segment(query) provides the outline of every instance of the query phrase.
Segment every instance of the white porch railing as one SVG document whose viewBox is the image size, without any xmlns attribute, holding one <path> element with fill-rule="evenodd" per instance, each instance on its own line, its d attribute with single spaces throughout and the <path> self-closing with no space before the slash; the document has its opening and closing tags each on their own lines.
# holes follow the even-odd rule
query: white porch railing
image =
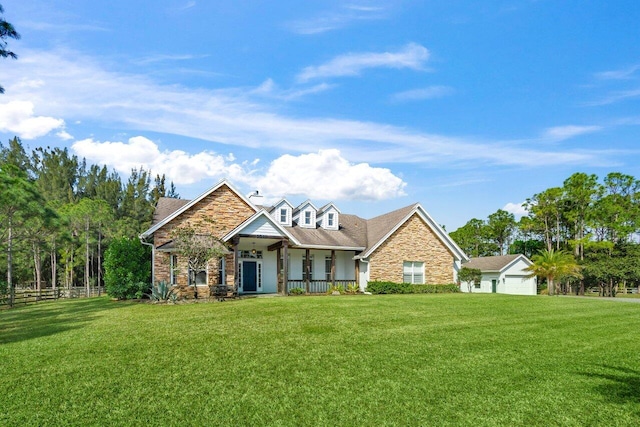
<svg viewBox="0 0 640 427">
<path fill-rule="evenodd" d="M 355 279 L 351 280 L 346 280 L 336 280 L 333 282 L 327 280 L 310 280 L 308 284 L 308 293 L 325 293 L 329 290 L 333 283 L 337 286 L 341 286 L 346 289 L 347 287 L 356 283 Z M 289 279 L 287 282 L 287 287 L 286 292 L 289 293 L 292 289 L 296 288 L 300 288 L 306 291 L 307 289 L 307 284 L 306 280 L 293 280 Z"/>
</svg>

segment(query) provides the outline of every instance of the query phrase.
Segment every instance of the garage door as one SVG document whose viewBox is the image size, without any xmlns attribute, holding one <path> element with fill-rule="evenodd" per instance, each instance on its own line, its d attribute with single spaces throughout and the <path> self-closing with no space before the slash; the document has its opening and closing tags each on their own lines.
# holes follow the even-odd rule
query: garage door
<svg viewBox="0 0 640 427">
<path fill-rule="evenodd" d="M 525 276 L 511 276 L 507 275 L 505 278 L 505 293 L 509 294 L 524 295 L 536 295 L 536 287 L 534 278 L 528 278 Z"/>
</svg>

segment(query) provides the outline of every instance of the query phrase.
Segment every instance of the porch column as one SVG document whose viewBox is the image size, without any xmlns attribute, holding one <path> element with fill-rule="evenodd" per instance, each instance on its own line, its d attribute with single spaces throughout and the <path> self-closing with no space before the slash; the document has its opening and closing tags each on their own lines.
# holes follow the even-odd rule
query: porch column
<svg viewBox="0 0 640 427">
<path fill-rule="evenodd" d="M 234 266 L 234 289 L 237 291 L 239 288 L 240 283 L 239 282 L 239 277 L 238 273 L 239 269 L 239 250 L 238 252 L 239 238 L 235 237 L 232 242 L 233 244 Z"/>
<path fill-rule="evenodd" d="M 282 292 L 282 261 L 281 256 L 282 254 L 280 246 L 277 249 L 277 290 L 279 293 Z"/>
<path fill-rule="evenodd" d="M 310 250 L 306 248 L 305 255 L 306 253 L 305 265 L 305 269 L 306 275 L 305 279 L 306 289 L 306 293 L 308 294 L 310 290 L 310 275 L 311 271 L 310 264 Z"/>
<path fill-rule="evenodd" d="M 287 295 L 288 277 L 288 242 L 287 240 L 283 240 L 283 295 Z"/>
<path fill-rule="evenodd" d="M 361 260 L 357 259 L 355 261 L 355 279 L 356 285 L 360 286 L 359 285 L 359 281 L 360 265 L 360 261 Z"/>
<path fill-rule="evenodd" d="M 331 273 L 330 275 L 332 286 L 335 286 L 335 250 L 331 250 Z"/>
</svg>

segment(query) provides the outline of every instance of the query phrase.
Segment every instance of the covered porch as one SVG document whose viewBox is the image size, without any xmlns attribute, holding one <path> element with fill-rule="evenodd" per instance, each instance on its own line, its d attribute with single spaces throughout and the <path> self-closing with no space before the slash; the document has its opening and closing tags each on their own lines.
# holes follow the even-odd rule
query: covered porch
<svg viewBox="0 0 640 427">
<path fill-rule="evenodd" d="M 239 294 L 254 294 L 277 293 L 286 295 L 294 289 L 299 289 L 308 294 L 325 293 L 334 286 L 341 286 L 346 289 L 349 285 L 354 285 L 359 274 L 359 261 L 354 259 L 356 252 L 352 250 L 342 250 L 318 248 L 303 248 L 295 246 L 286 238 L 274 238 L 270 236 L 238 235 L 232 241 L 232 250 L 235 276 L 234 284 Z"/>
</svg>

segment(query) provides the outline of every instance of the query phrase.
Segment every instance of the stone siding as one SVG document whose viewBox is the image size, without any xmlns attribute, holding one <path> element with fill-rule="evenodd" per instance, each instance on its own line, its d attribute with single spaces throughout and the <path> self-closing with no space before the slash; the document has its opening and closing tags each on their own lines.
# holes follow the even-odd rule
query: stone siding
<svg viewBox="0 0 640 427">
<path fill-rule="evenodd" d="M 453 266 L 454 262 L 454 256 L 445 245 L 422 219 L 416 213 L 408 220 L 370 256 L 370 281 L 387 281 L 399 283 L 403 282 L 403 261 L 410 261 L 424 262 L 425 270 L 425 284 L 445 284 L 454 282 Z"/>
<path fill-rule="evenodd" d="M 210 234 L 217 238 L 223 237 L 255 213 L 253 209 L 232 190 L 227 185 L 223 185 L 205 197 L 180 215 L 163 226 L 154 233 L 154 246 L 158 247 L 172 240 L 172 231 L 178 227 L 188 225 L 194 228 L 197 232 Z M 170 253 L 157 251 L 155 255 L 155 281 L 170 281 Z M 178 285 L 186 285 L 188 271 L 185 260 L 178 256 L 178 264 L 179 270 L 177 279 Z M 218 271 L 217 260 L 212 260 L 208 267 L 208 285 L 216 284 L 218 280 Z M 226 282 L 231 285 L 234 281 L 233 255 L 227 255 L 226 260 Z M 205 289 L 199 287 L 199 293 Z"/>
</svg>

